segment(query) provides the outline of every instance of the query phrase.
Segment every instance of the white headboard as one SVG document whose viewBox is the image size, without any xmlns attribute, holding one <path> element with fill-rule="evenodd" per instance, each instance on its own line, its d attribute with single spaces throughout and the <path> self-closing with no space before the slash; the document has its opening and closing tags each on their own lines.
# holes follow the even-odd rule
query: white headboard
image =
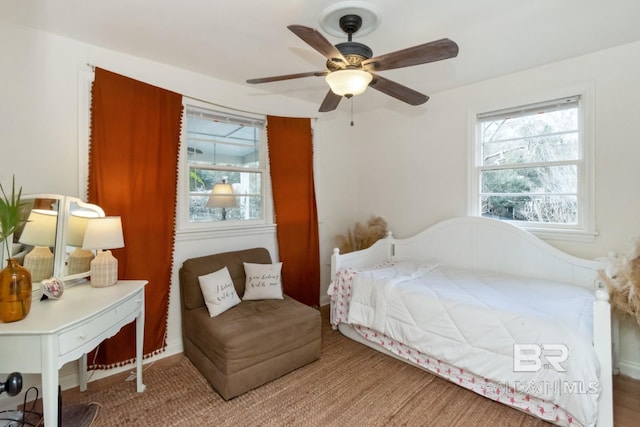
<svg viewBox="0 0 640 427">
<path fill-rule="evenodd" d="M 440 222 L 413 236 L 405 239 L 397 239 L 390 236 L 378 241 L 368 249 L 340 255 L 338 249 L 333 249 L 331 277 L 342 267 L 363 267 L 376 264 L 385 260 L 398 259 L 432 260 L 447 265 L 470 269 L 499 272 L 524 277 L 535 277 L 578 285 L 593 289 L 597 288 L 597 270 L 605 268 L 601 261 L 583 259 L 566 253 L 546 243 L 528 232 L 508 223 L 497 220 L 480 217 L 459 217 Z"/>
<path fill-rule="evenodd" d="M 392 256 L 392 241 L 391 232 L 387 237 L 379 240 L 370 247 L 366 249 L 358 251 L 340 254 L 338 248 L 334 248 L 331 258 L 331 281 L 335 276 L 336 272 L 343 267 L 353 267 L 358 268 L 370 266 L 377 264 L 383 261 L 390 260 Z"/>
</svg>

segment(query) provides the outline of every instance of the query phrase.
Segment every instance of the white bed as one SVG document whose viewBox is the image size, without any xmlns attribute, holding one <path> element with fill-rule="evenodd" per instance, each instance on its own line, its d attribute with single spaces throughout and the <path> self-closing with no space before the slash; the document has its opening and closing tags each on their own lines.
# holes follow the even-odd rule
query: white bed
<svg viewBox="0 0 640 427">
<path fill-rule="evenodd" d="M 330 295 L 332 324 L 350 338 L 438 375 L 485 396 L 559 425 L 613 426 L 611 338 L 610 307 L 606 290 L 599 287 L 596 271 L 604 266 L 600 263 L 568 255 L 515 226 L 495 220 L 475 217 L 465 217 L 443 221 L 408 239 L 384 238 L 368 249 L 341 255 L 336 248 L 332 256 Z"/>
</svg>

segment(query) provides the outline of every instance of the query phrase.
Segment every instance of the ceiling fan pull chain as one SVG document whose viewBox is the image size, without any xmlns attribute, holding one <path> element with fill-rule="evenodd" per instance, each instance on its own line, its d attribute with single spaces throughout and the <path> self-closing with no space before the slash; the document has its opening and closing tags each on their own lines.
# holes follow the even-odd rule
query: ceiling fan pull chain
<svg viewBox="0 0 640 427">
<path fill-rule="evenodd" d="M 351 100 L 351 119 L 350 126 L 354 127 L 353 114 L 353 98 L 355 97 L 351 97 L 350 102 Z"/>
</svg>

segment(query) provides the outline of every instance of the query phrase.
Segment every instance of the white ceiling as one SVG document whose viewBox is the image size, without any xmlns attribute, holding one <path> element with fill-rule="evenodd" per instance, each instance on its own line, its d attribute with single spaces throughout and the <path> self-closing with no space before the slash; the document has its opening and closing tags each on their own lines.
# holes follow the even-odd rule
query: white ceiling
<svg viewBox="0 0 640 427">
<path fill-rule="evenodd" d="M 324 70 L 325 59 L 285 27 L 292 23 L 319 29 L 334 44 L 347 40 L 329 34 L 320 27 L 322 12 L 340 1 L 324 0 L 1 0 L 0 19 L 32 27 L 109 49 L 172 65 L 249 87 L 253 91 L 281 94 L 320 104 L 328 89 L 322 78 L 314 77 L 248 86 L 245 79 L 303 72 Z M 640 0 L 368 0 L 356 2 L 372 5 L 380 15 L 380 23 L 372 33 L 354 39 L 371 47 L 375 56 L 445 37 L 458 43 L 460 49 L 458 58 L 380 73 L 385 77 L 429 95 L 455 87 L 634 41 L 640 40 Z M 392 108 L 398 101 L 371 89 L 360 96 L 369 108 L 381 106 Z"/>
</svg>

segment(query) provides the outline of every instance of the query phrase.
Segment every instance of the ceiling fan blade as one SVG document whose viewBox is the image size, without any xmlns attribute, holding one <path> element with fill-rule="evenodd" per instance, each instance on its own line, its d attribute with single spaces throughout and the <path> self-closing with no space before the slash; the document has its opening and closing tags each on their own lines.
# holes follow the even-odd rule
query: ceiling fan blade
<svg viewBox="0 0 640 427">
<path fill-rule="evenodd" d="M 320 107 L 318 112 L 327 112 L 332 111 L 336 109 L 339 103 L 342 98 L 342 96 L 336 94 L 330 90 L 329 90 Z"/>
<path fill-rule="evenodd" d="M 330 59 L 338 60 L 344 63 L 345 67 L 348 63 L 339 50 L 326 39 L 321 33 L 314 29 L 299 25 L 289 25 L 287 28 L 308 44 L 310 46 L 323 55 L 325 58 Z"/>
<path fill-rule="evenodd" d="M 258 78 L 246 80 L 246 82 L 251 84 L 264 83 L 285 80 L 294 79 L 313 76 L 324 76 L 328 74 L 328 71 L 321 71 L 317 72 L 309 72 L 293 74 L 284 75 L 261 78 Z"/>
<path fill-rule="evenodd" d="M 419 105 L 425 103 L 429 98 L 428 96 L 395 82 L 372 73 L 373 75 L 373 79 L 369 85 L 370 87 L 411 105 Z"/>
<path fill-rule="evenodd" d="M 458 45 L 454 42 L 446 38 L 412 47 L 382 55 L 363 61 L 361 66 L 368 71 L 377 71 L 394 69 L 443 60 L 456 57 L 458 53 Z"/>
</svg>

